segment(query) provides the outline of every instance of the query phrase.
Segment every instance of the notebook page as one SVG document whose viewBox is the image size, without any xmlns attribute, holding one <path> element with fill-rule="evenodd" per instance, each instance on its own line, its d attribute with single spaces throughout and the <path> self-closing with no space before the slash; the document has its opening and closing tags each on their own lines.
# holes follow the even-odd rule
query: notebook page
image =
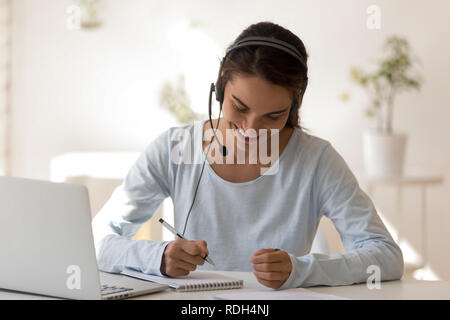
<svg viewBox="0 0 450 320">
<path fill-rule="evenodd" d="M 294 289 L 278 290 L 279 291 L 269 289 L 260 291 L 247 291 L 240 293 L 233 293 L 216 295 L 212 298 L 223 300 L 350 300 L 347 298 L 329 294 L 321 294 L 302 288 L 292 288 Z"/>
<path fill-rule="evenodd" d="M 144 280 L 155 282 L 168 285 L 173 288 L 177 289 L 184 286 L 220 283 L 231 284 L 237 281 L 243 281 L 238 279 L 221 275 L 220 274 L 203 271 L 195 271 L 191 272 L 188 276 L 181 276 L 176 278 L 156 276 L 143 273 L 129 268 L 126 268 L 120 273 L 130 276 Z"/>
</svg>

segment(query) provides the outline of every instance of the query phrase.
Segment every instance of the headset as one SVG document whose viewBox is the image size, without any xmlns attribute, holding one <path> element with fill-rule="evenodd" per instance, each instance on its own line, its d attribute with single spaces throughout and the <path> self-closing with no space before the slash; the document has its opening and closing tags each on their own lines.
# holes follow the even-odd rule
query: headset
<svg viewBox="0 0 450 320">
<path fill-rule="evenodd" d="M 211 83 L 209 95 L 209 119 L 210 127 L 213 128 L 212 117 L 212 93 L 215 92 L 216 99 L 220 104 L 220 108 L 219 115 L 216 127 L 213 131 L 213 136 L 208 147 L 203 163 L 202 168 L 191 205 L 187 215 L 182 235 L 184 235 L 189 217 L 196 198 L 197 192 L 204 168 L 207 156 L 209 152 L 213 139 L 215 138 L 220 147 L 219 150 L 223 156 L 227 156 L 227 149 L 219 140 L 216 135 L 220 120 L 220 116 L 224 99 L 224 85 L 221 76 L 223 66 L 226 59 L 231 52 L 239 48 L 249 46 L 269 46 L 283 51 L 289 54 L 298 60 L 306 71 L 307 69 L 307 64 L 297 49 L 292 45 L 284 41 L 268 37 L 254 36 L 250 36 L 242 39 L 227 50 L 225 55 L 221 61 L 217 80 L 215 84 Z M 295 114 L 299 108 L 299 102 L 295 98 L 290 111 L 290 116 Z M 302 89 L 300 96 L 302 99 L 307 86 L 308 78 L 306 74 L 305 79 L 305 84 Z"/>
</svg>

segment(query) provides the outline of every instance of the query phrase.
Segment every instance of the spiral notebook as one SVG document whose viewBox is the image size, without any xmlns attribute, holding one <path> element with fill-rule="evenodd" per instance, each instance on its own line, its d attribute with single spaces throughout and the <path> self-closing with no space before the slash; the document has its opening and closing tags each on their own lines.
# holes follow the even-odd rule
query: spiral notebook
<svg viewBox="0 0 450 320">
<path fill-rule="evenodd" d="M 243 280 L 221 275 L 216 273 L 201 271 L 196 271 L 192 272 L 187 276 L 173 278 L 169 277 L 164 277 L 146 274 L 126 267 L 121 273 L 122 274 L 143 280 L 155 282 L 161 284 L 166 284 L 180 292 L 213 290 L 230 289 L 237 289 L 243 287 Z"/>
</svg>

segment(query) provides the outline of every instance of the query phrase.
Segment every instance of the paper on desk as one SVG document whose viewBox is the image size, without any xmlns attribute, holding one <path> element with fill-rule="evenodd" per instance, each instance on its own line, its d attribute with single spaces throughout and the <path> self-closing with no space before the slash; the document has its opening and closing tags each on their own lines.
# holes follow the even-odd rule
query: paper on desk
<svg viewBox="0 0 450 320">
<path fill-rule="evenodd" d="M 237 293 L 232 293 L 216 295 L 215 294 L 214 299 L 227 300 L 349 300 L 349 298 L 328 294 L 321 294 L 302 288 L 294 288 L 290 289 L 275 291 L 277 290 L 254 291 L 248 291 Z"/>
</svg>

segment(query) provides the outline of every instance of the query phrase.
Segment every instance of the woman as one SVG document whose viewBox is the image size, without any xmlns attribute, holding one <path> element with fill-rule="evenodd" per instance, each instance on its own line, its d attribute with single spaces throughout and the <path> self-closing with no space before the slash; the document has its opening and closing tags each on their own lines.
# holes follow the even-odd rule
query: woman
<svg viewBox="0 0 450 320">
<path fill-rule="evenodd" d="M 247 45 L 231 50 L 222 62 L 216 87 L 216 95 L 221 104 L 222 118 L 196 123 L 179 128 L 170 128 L 151 143 L 130 170 L 124 182 L 94 219 L 93 228 L 100 270 L 119 273 L 126 266 L 146 273 L 170 276 L 186 275 L 196 269 L 252 271 L 259 282 L 268 287 L 278 289 L 319 285 L 345 285 L 367 281 L 368 267 L 372 265 L 379 267 L 381 280 L 401 279 L 403 271 L 403 257 L 399 246 L 395 243 L 380 219 L 371 201 L 360 188 L 357 181 L 345 162 L 329 142 L 306 133 L 299 124 L 299 111 L 307 83 L 307 53 L 301 40 L 288 30 L 274 23 L 262 22 L 250 26 L 242 32 L 229 48 L 249 37 L 264 37 L 280 40 L 296 48 L 289 51 L 266 45 Z M 150 218 L 167 196 L 173 199 L 175 228 L 189 240 L 179 239 L 171 242 L 137 241 L 131 239 L 142 224 Z M 325 254 L 309 253 L 321 216 L 330 217 L 339 232 L 347 252 L 343 254 Z M 204 263 L 206 254 L 215 261 L 215 265 Z M 193 146 L 194 163 L 186 162 Z"/>
</svg>

